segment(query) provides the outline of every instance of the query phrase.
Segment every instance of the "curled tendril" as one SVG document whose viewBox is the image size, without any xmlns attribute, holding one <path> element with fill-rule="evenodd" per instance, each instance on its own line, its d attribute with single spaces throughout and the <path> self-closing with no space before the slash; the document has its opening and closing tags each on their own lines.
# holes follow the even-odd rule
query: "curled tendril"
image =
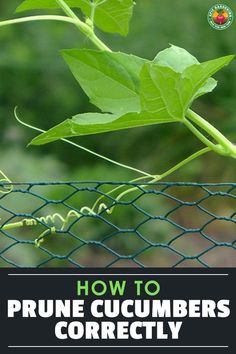
<svg viewBox="0 0 236 354">
<path fill-rule="evenodd" d="M 12 182 L 0 169 L 0 177 L 3 177 L 0 180 L 0 194 L 7 194 L 12 192 L 13 191 L 13 187 Z"/>
<path fill-rule="evenodd" d="M 116 203 L 126 195 L 139 189 L 138 187 L 134 187 L 120 193 L 116 199 L 114 199 L 113 204 L 109 206 L 103 202 L 99 202 L 104 196 L 102 198 L 98 198 L 92 208 L 85 206 L 78 211 L 71 209 L 64 217 L 62 214 L 58 213 L 48 215 L 37 218 L 26 218 L 16 223 L 6 224 L 1 227 L 2 230 L 7 231 L 15 228 L 24 227 L 34 227 L 40 224 L 46 225 L 47 229 L 40 234 L 35 240 L 35 245 L 38 249 L 45 240 L 45 237 L 62 232 L 64 232 L 69 225 L 71 218 L 77 218 L 77 220 L 84 216 L 95 216 L 99 215 L 103 212 L 106 212 L 109 216 L 113 213 Z M 109 195 L 113 193 L 119 189 L 124 186 L 120 186 L 116 188 L 109 192 Z M 60 221 L 61 226 L 58 228 L 54 225 Z M 51 223 L 53 226 L 49 227 Z M 95 208 L 97 210 L 95 213 Z M 140 179 L 135 180 L 141 180 Z"/>
<path fill-rule="evenodd" d="M 80 209 L 80 211 L 72 210 L 71 210 L 67 213 L 65 217 L 58 213 L 52 214 L 54 215 L 49 215 L 34 219 L 26 219 L 22 220 L 22 226 L 36 226 L 40 223 L 46 224 L 47 225 L 50 223 L 54 224 L 58 221 L 61 222 L 61 227 L 57 229 L 55 226 L 49 228 L 42 233 L 41 232 L 40 236 L 35 239 L 35 243 L 36 247 L 40 247 L 41 245 L 44 241 L 45 237 L 56 233 L 65 231 L 65 230 L 68 225 L 71 218 L 75 218 L 79 219 L 83 216 L 85 215 L 92 216 L 96 216 L 97 214 L 90 208 L 86 206 L 85 206 Z M 101 203 L 98 208 L 98 214 L 99 214 L 103 211 L 104 211 L 108 214 L 112 214 L 112 210 L 104 203 Z"/>
<path fill-rule="evenodd" d="M 95 216 L 101 214 L 104 210 L 108 214 L 112 214 L 113 208 L 109 208 L 105 203 L 101 203 L 98 207 L 98 212 L 96 213 L 92 209 L 87 206 L 82 207 L 79 211 L 71 209 L 64 217 L 62 214 L 58 213 L 37 218 L 26 218 L 20 221 L 13 223 L 6 224 L 0 227 L 0 229 L 4 231 L 8 231 L 14 229 L 24 227 L 35 227 L 39 225 L 46 225 L 47 229 L 43 232 L 35 239 L 35 243 L 36 247 L 40 247 L 40 246 L 44 241 L 45 237 L 52 234 L 56 234 L 60 232 L 64 232 L 69 225 L 71 218 L 75 218 L 79 219 L 84 216 Z M 55 224 L 60 222 L 62 226 L 56 228 Z M 50 226 L 51 223 L 54 226 Z"/>
</svg>

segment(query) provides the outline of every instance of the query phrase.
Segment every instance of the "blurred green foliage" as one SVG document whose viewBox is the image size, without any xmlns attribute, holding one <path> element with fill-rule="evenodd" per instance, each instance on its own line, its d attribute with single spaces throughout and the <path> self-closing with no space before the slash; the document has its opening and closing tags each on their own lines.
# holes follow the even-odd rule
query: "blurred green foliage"
<svg viewBox="0 0 236 354">
<path fill-rule="evenodd" d="M 116 179 L 120 177 L 128 179 L 130 174 L 78 150 L 59 142 L 42 147 L 25 148 L 26 144 L 36 134 L 26 128 L 19 126 L 14 119 L 13 110 L 15 106 L 19 105 L 19 113 L 22 119 L 44 129 L 50 128 L 66 118 L 78 113 L 94 110 L 72 76 L 58 52 L 61 48 L 86 47 L 92 46 L 76 29 L 67 24 L 43 22 L 17 25 L 0 29 L 0 90 L 1 156 L 15 155 L 15 151 L 21 150 L 22 164 L 16 163 L 14 172 L 14 158 L 1 159 L 1 169 L 11 172 L 10 178 L 29 180 L 39 177 L 46 180 L 51 177 L 65 179 L 72 177 L 78 179 L 82 176 L 87 179 L 95 178 Z M 137 0 L 129 34 L 126 38 L 115 35 L 98 34 L 114 50 L 119 50 L 151 59 L 160 51 L 171 43 L 185 48 L 201 61 L 212 59 L 220 56 L 236 53 L 235 36 L 236 22 L 226 31 L 217 31 L 211 28 L 207 21 L 207 12 L 214 2 L 210 0 L 183 0 L 179 1 Z M 200 143 L 180 124 L 162 125 L 80 138 L 79 142 L 108 156 L 154 173 L 162 172 L 200 147 Z M 194 109 L 208 119 L 234 141 L 236 141 L 236 132 L 235 128 L 236 116 L 235 98 L 236 94 L 236 60 L 215 77 L 219 80 L 218 88 L 211 94 L 199 100 Z M 234 161 L 217 156 L 211 153 L 171 177 L 172 180 L 221 182 L 234 179 Z M 46 168 L 39 174 L 24 168 L 24 163 L 43 160 L 45 155 L 53 163 L 57 161 L 65 166 L 60 173 L 55 166 L 55 174 L 48 174 Z M 20 1 L 12 0 L 0 3 L 1 19 L 11 18 L 14 10 Z M 234 1 L 228 1 L 228 5 L 236 12 L 236 5 Z M 18 174 L 20 165 L 22 173 Z M 100 172 L 104 166 L 105 173 Z M 100 168 L 94 169 L 95 164 Z"/>
</svg>

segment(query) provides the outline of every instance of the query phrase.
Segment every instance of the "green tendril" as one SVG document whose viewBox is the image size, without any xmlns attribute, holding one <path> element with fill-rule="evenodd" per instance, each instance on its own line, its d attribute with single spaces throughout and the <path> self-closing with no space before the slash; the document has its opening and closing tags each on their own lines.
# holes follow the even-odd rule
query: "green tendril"
<svg viewBox="0 0 236 354">
<path fill-rule="evenodd" d="M 0 177 L 4 177 L 0 179 L 0 185 L 2 184 L 1 188 L 0 189 L 0 194 L 8 194 L 12 192 L 14 187 L 13 188 L 12 181 L 3 173 L 4 172 L 0 170 Z M 4 185 L 5 184 L 7 185 Z"/>
<path fill-rule="evenodd" d="M 81 32 L 99 49 L 103 51 L 111 51 L 110 48 L 105 45 L 96 35 L 91 27 L 77 18 L 67 17 L 69 16 L 47 15 L 40 15 L 36 16 L 28 16 L 26 17 L 9 20 L 3 21 L 0 22 L 0 27 L 1 27 L 22 23 L 40 21 L 57 21 L 69 23 L 75 25 L 79 30 Z"/>
<path fill-rule="evenodd" d="M 146 177 L 153 178 L 154 176 L 146 172 L 135 168 L 118 162 L 102 155 L 81 145 L 77 144 L 72 141 L 68 139 L 63 139 L 58 139 L 65 142 L 91 154 L 104 160 L 120 167 L 133 171 L 146 176 Z M 22 125 L 33 130 L 44 133 L 46 131 L 34 126 L 28 124 L 21 120 L 18 115 L 17 112 L 18 107 L 15 107 L 14 112 L 15 117 L 18 122 Z"/>
<path fill-rule="evenodd" d="M 0 229 L 4 231 L 8 231 L 24 227 L 35 227 L 41 225 L 46 225 L 47 229 L 40 234 L 35 240 L 35 246 L 39 248 L 44 241 L 47 236 L 61 232 L 61 233 L 65 231 L 68 226 L 69 228 L 69 223 L 72 218 L 80 219 L 82 217 L 86 215 L 93 216 L 97 215 L 92 209 L 87 206 L 84 206 L 78 211 L 72 209 L 67 213 L 65 217 L 61 213 L 56 213 L 52 215 L 43 216 L 38 218 L 26 218 L 18 222 L 5 224 Z M 103 203 L 101 203 L 98 208 L 98 214 L 101 214 L 105 210 L 107 214 L 111 214 L 110 209 Z M 56 228 L 55 224 L 59 221 L 61 223 L 61 227 Z M 55 225 L 50 227 L 49 224 Z"/>
</svg>

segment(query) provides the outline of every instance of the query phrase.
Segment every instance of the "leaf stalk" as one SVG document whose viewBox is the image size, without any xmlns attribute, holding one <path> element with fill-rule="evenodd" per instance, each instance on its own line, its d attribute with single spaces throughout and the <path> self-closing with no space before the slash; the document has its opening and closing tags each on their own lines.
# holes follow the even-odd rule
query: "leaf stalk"
<svg viewBox="0 0 236 354">
<path fill-rule="evenodd" d="M 214 151 L 222 155 L 231 157 L 236 159 L 236 146 L 232 143 L 217 129 L 211 124 L 199 115 L 190 109 L 187 112 L 186 116 L 195 124 L 202 129 L 212 137 L 220 146 L 220 147 L 214 144 L 213 145 L 213 146 L 208 144 L 210 143 L 205 142 L 205 144 L 212 148 Z M 198 134 L 198 138 L 201 140 L 199 135 Z"/>
<path fill-rule="evenodd" d="M 111 51 L 96 35 L 91 27 L 85 23 L 78 19 L 72 18 L 67 16 L 51 15 L 39 15 L 37 16 L 31 16 L 4 21 L 0 22 L 0 27 L 22 23 L 38 21 L 57 21 L 70 23 L 76 26 L 85 36 L 89 38 L 92 43 L 100 50 L 105 51 Z"/>
</svg>

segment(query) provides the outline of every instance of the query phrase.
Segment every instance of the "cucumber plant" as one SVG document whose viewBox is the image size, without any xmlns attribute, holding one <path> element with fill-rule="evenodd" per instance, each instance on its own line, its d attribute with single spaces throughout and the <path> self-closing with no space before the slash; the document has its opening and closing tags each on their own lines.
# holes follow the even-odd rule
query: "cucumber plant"
<svg viewBox="0 0 236 354">
<path fill-rule="evenodd" d="M 94 45 L 96 49 L 70 49 L 62 50 L 61 54 L 73 75 L 90 100 L 100 111 L 95 113 L 80 113 L 45 131 L 27 124 L 20 120 L 15 110 L 15 116 L 19 122 L 30 128 L 40 131 L 40 134 L 33 139 L 29 144 L 36 145 L 46 144 L 57 140 L 62 140 L 119 166 L 136 171 L 141 176 L 131 182 L 136 182 L 142 180 L 149 182 L 158 182 L 196 158 L 211 151 L 226 157 L 236 159 L 236 146 L 230 141 L 217 129 L 205 119 L 191 109 L 193 102 L 201 96 L 211 92 L 216 88 L 217 82 L 212 76 L 221 69 L 229 64 L 233 59 L 235 55 L 229 55 L 201 63 L 185 49 L 173 45 L 158 53 L 153 60 L 149 60 L 121 52 L 113 52 L 96 34 L 96 28 L 104 32 L 117 33 L 124 36 L 128 33 L 130 20 L 132 16 L 134 4 L 133 0 L 25 0 L 16 9 L 17 13 L 32 10 L 46 9 L 55 10 L 61 9 L 64 15 L 38 15 L 18 18 L 0 22 L 0 27 L 20 23 L 36 21 L 62 21 L 73 25 L 89 39 Z M 181 123 L 204 144 L 203 148 L 164 173 L 155 175 L 112 160 L 73 142 L 69 138 L 87 135 L 112 132 L 118 130 L 165 123 Z M 99 198 L 92 208 L 85 207 L 88 213 L 100 212 L 104 209 L 108 212 L 112 212 L 112 208 L 108 208 Z M 136 187 L 120 192 L 116 200 L 123 198 L 126 194 L 135 191 Z M 76 216 L 73 212 L 63 219 L 63 226 L 70 216 Z M 79 9 L 83 18 L 79 18 L 74 9 Z M 110 191 L 110 194 L 118 192 L 119 187 Z"/>
</svg>

